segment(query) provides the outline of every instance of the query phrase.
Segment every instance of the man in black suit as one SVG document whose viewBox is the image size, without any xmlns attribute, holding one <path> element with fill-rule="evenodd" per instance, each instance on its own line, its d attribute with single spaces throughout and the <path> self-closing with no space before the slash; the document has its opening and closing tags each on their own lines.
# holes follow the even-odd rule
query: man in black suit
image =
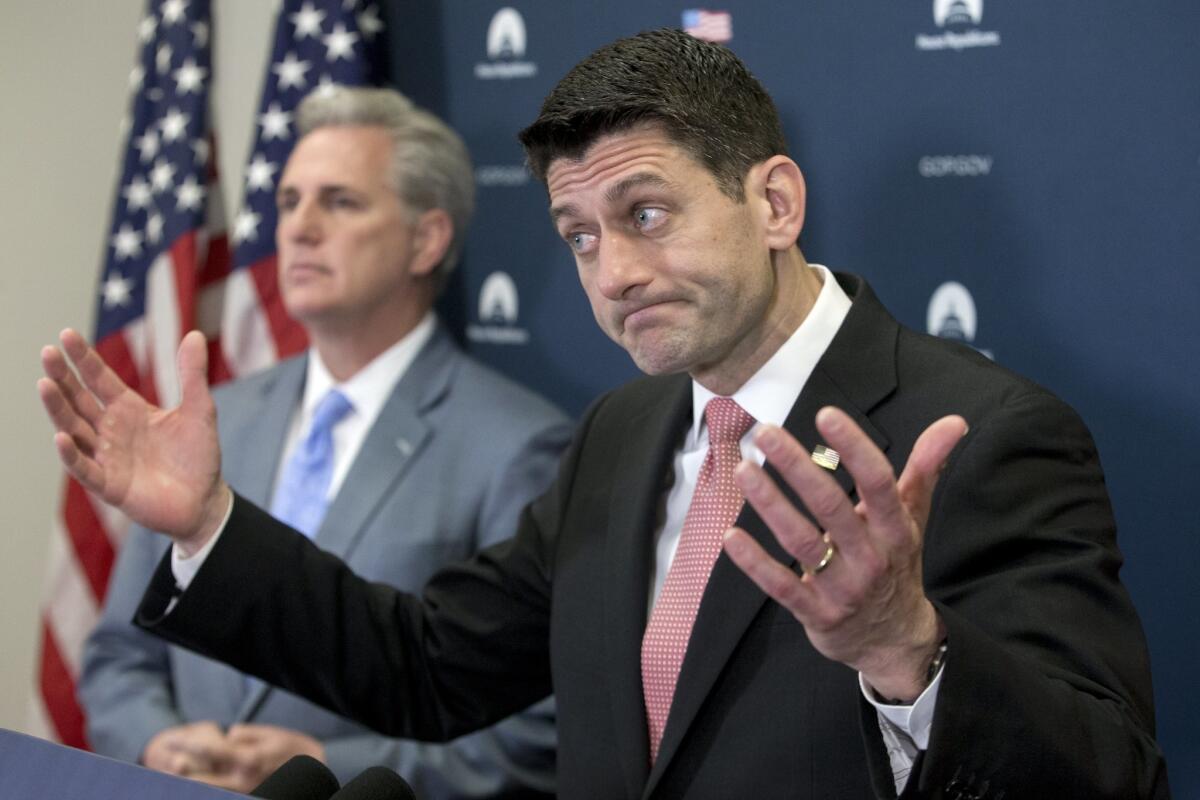
<svg viewBox="0 0 1200 800">
<path fill-rule="evenodd" d="M 229 491 L 220 477 L 199 334 L 181 346 L 182 406 L 164 415 L 129 393 L 75 333 L 62 340 L 84 383 L 74 380 L 58 350 L 47 349 L 41 395 L 56 426 L 59 455 L 81 481 L 153 529 L 169 532 L 182 561 L 204 564 L 181 595 L 170 560 L 164 561 L 139 610 L 139 624 L 391 733 L 439 739 L 474 729 L 554 691 L 559 705 L 559 782 L 563 798 L 982 797 L 1168 797 L 1165 769 L 1156 743 L 1146 650 L 1139 622 L 1117 575 L 1120 559 L 1096 450 L 1078 416 L 1049 393 L 959 346 L 899 327 L 860 279 L 808 264 L 797 245 L 805 210 L 804 182 L 786 147 L 771 99 L 731 52 L 672 31 L 656 31 L 616 42 L 590 55 L 557 84 L 523 138 L 533 171 L 549 188 L 552 220 L 574 255 L 597 321 L 650 375 L 599 399 L 586 414 L 551 490 L 526 510 L 515 538 L 433 578 L 420 599 L 369 584 Z M 185 464 L 163 457 L 168 435 L 189 454 Z"/>
</svg>

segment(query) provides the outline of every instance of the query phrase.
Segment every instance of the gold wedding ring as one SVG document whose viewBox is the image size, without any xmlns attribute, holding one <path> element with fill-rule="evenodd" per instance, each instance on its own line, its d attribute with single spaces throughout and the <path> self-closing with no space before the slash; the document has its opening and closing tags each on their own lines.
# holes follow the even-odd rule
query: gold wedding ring
<svg viewBox="0 0 1200 800">
<path fill-rule="evenodd" d="M 826 533 L 823 538 L 826 544 L 826 550 L 816 565 L 810 568 L 806 567 L 802 564 L 801 569 L 805 574 L 814 576 L 819 574 L 829 566 L 833 559 L 837 551 L 836 546 Z"/>
</svg>

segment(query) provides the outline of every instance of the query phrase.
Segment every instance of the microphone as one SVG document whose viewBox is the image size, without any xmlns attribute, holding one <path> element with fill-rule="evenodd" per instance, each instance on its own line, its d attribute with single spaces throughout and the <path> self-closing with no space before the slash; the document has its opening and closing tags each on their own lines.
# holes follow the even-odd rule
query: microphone
<svg viewBox="0 0 1200 800">
<path fill-rule="evenodd" d="M 340 785 L 337 779 L 327 766 L 312 757 L 298 754 L 286 762 L 252 791 L 248 796 L 268 800 L 328 800 L 336 793 L 340 794 Z"/>
<path fill-rule="evenodd" d="M 351 780 L 328 800 L 417 800 L 410 785 L 392 770 L 379 766 L 374 766 L 367 769 Z"/>
</svg>

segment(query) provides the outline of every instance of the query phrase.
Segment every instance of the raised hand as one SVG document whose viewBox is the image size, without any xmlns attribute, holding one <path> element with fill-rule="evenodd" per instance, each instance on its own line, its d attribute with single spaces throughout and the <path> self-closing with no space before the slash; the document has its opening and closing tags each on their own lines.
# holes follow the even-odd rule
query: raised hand
<svg viewBox="0 0 1200 800">
<path fill-rule="evenodd" d="M 199 548 L 217 530 L 229 504 L 229 489 L 221 479 L 215 408 L 206 382 L 207 354 L 204 336 L 194 330 L 182 340 L 177 360 L 183 398 L 178 408 L 167 411 L 151 405 L 129 388 L 76 331 L 67 329 L 60 335 L 62 349 L 47 347 L 41 352 L 45 377 L 38 380 L 38 394 L 56 430 L 54 442 L 64 466 L 84 487 L 148 528 L 168 534 L 187 554 Z M 68 358 L 78 373 L 77 377 L 68 366 Z"/>
<path fill-rule="evenodd" d="M 967 430 L 966 422 L 959 416 L 944 417 L 928 427 L 918 439 L 898 481 L 887 459 L 845 412 L 829 407 L 820 410 L 815 421 L 822 436 L 841 455 L 841 463 L 855 480 L 860 501 L 855 506 L 824 468 L 818 467 L 795 439 L 776 426 L 762 426 L 754 441 L 817 520 L 819 528 L 792 505 L 759 465 L 744 461 L 734 474 L 739 487 L 786 551 L 802 564 L 800 574 L 771 558 L 745 531 L 735 528 L 726 533 L 725 548 L 731 559 L 765 592 L 789 610 L 804 627 L 813 646 L 825 656 L 858 670 L 881 697 L 911 702 L 924 690 L 926 669 L 945 634 L 939 617 L 923 591 L 921 560 L 924 530 L 937 477 L 951 451 Z"/>
</svg>

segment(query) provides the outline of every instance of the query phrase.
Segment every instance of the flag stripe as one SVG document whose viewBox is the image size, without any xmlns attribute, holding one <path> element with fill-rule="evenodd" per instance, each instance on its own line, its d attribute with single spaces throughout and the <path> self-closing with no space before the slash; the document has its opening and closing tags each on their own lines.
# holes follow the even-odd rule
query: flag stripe
<svg viewBox="0 0 1200 800">
<path fill-rule="evenodd" d="M 76 480 L 67 479 L 63 512 L 64 523 L 80 569 L 85 577 L 97 603 L 103 599 L 107 586 L 108 578 L 115 559 L 115 553 L 102 524 L 93 507 L 91 499 Z"/>
<path fill-rule="evenodd" d="M 64 744 L 85 749 L 87 745 L 84 729 L 84 716 L 75 698 L 75 684 L 72 676 L 60 654 L 60 650 L 53 629 L 44 618 L 42 628 L 42 645 L 40 669 L 40 688 L 44 705 L 59 741 Z"/>
</svg>

